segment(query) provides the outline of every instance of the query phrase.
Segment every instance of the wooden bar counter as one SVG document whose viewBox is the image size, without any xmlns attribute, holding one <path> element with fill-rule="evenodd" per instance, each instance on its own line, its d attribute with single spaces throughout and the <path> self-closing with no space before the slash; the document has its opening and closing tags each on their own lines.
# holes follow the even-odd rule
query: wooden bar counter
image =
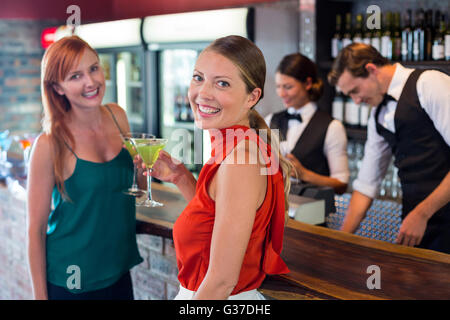
<svg viewBox="0 0 450 320">
<path fill-rule="evenodd" d="M 297 300 L 326 299 L 450 299 L 450 255 L 423 249 L 407 247 L 370 239 L 322 227 L 310 225 L 290 219 L 285 229 L 284 242 L 282 256 L 290 270 L 289 274 L 278 276 L 268 276 L 259 290 L 269 299 L 293 299 Z M 187 203 L 177 190 L 157 183 L 152 183 L 153 198 L 166 204 L 163 208 L 137 208 L 137 232 L 151 234 L 171 238 L 173 224 Z"/>
</svg>

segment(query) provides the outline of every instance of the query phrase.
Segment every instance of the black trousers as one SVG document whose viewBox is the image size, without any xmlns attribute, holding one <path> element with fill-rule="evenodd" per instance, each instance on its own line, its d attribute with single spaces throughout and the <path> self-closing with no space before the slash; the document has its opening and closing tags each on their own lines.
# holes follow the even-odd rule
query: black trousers
<svg viewBox="0 0 450 320">
<path fill-rule="evenodd" d="M 131 277 L 129 272 L 126 272 L 117 282 L 110 286 L 105 288 L 93 291 L 80 293 L 73 293 L 69 292 L 66 288 L 54 285 L 48 282 L 47 283 L 48 299 L 51 300 L 134 300 L 132 284 Z"/>
</svg>

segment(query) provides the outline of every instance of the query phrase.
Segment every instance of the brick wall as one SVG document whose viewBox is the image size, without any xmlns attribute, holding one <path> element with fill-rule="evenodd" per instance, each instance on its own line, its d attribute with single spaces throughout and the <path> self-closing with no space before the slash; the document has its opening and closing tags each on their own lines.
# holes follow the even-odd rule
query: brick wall
<svg viewBox="0 0 450 320">
<path fill-rule="evenodd" d="M 28 267 L 28 260 L 26 248 L 27 239 L 26 228 L 26 206 L 25 201 L 19 199 L 5 187 L 0 184 L 0 300 L 12 300 L 32 299 L 32 290 Z M 178 270 L 176 265 L 175 252 L 172 240 L 157 236 L 140 234 L 138 238 L 139 251 L 144 260 L 141 264 L 133 268 L 131 271 L 135 300 L 159 300 L 172 299 L 177 294 L 179 283 L 177 279 Z"/>
<path fill-rule="evenodd" d="M 10 192 L 2 186 L 0 186 L 0 300 L 19 299 L 32 299 L 31 282 L 28 274 L 26 245 L 26 214 L 25 201 L 19 200 L 11 196 Z"/>
<path fill-rule="evenodd" d="M 178 270 L 176 263 L 174 246 L 172 240 L 158 236 L 141 234 L 137 236 L 138 242 L 139 250 L 144 262 L 132 269 L 131 273 L 133 281 L 134 291 L 135 300 L 160 300 L 173 299 L 178 292 L 179 283 L 177 278 Z"/>
<path fill-rule="evenodd" d="M 40 119 L 41 121 L 42 108 L 40 92 L 40 62 L 44 51 L 43 50 L 40 43 L 40 37 L 42 30 L 46 27 L 57 24 L 53 21 L 0 20 L 0 131 L 8 129 L 14 133 L 31 132 L 38 132 L 41 130 Z"/>
</svg>

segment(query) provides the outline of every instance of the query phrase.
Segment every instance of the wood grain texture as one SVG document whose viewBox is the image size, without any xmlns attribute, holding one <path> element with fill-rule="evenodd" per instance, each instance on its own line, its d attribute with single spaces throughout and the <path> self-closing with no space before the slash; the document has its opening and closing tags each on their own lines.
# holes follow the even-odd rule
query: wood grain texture
<svg viewBox="0 0 450 320">
<path fill-rule="evenodd" d="M 338 299 L 450 299 L 450 255 L 423 249 L 405 247 L 328 229 L 304 224 L 296 221 L 289 221 L 288 226 L 285 230 L 284 245 L 282 255 L 291 272 L 277 279 L 278 282 L 295 283 L 310 289 L 313 296 L 318 298 L 322 295 Z M 379 266 L 381 273 L 381 289 L 367 289 L 367 279 L 373 274 L 367 272 L 367 268 L 372 265 Z M 271 297 L 279 298 L 273 291 Z M 267 282 L 274 281 L 269 276 Z"/>
<path fill-rule="evenodd" d="M 362 237 L 322 227 L 313 226 L 290 219 L 285 229 L 282 257 L 291 271 L 288 275 L 267 277 L 260 289 L 263 294 L 272 299 L 283 299 L 307 300 L 324 299 L 328 300 L 343 299 L 450 299 L 450 255 L 434 251 L 408 247 Z M 137 213 L 137 233 L 148 233 L 171 238 L 173 225 L 186 203 L 173 189 L 154 184 L 155 198 L 165 203 L 164 208 L 138 208 Z M 366 271 L 371 264 L 380 267 L 381 289 L 367 289 L 367 279 L 373 274 Z"/>
</svg>

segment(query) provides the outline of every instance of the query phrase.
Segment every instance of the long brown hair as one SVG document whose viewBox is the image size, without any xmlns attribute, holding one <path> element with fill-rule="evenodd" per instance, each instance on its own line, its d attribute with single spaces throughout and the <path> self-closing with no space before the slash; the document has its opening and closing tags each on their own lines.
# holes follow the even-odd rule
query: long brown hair
<svg viewBox="0 0 450 320">
<path fill-rule="evenodd" d="M 72 67 L 78 63 L 85 50 L 88 49 L 98 55 L 86 42 L 77 36 L 69 36 L 61 39 L 51 45 L 46 51 L 42 59 L 41 72 L 41 89 L 42 101 L 44 109 L 44 117 L 42 123 L 44 132 L 48 135 L 52 149 L 52 156 L 56 186 L 63 197 L 65 197 L 63 176 L 64 164 L 64 155 L 67 150 L 66 143 L 75 148 L 75 141 L 66 123 L 68 113 L 71 109 L 70 103 L 65 95 L 58 94 L 55 90 L 55 86 L 66 78 Z"/>
<path fill-rule="evenodd" d="M 211 50 L 227 58 L 237 67 L 240 72 L 241 77 L 246 85 L 247 93 L 251 93 L 256 88 L 260 88 L 262 92 L 258 101 L 263 98 L 264 92 L 264 86 L 266 74 L 266 66 L 264 57 L 260 49 L 252 41 L 240 36 L 227 36 L 215 40 L 204 50 Z M 250 123 L 250 127 L 254 129 L 258 133 L 259 130 L 265 130 L 267 133 L 267 139 L 266 143 L 272 146 L 272 152 L 278 156 L 278 157 L 284 180 L 285 206 L 285 216 L 287 221 L 289 207 L 288 198 L 290 187 L 290 173 L 292 166 L 290 162 L 282 156 L 279 150 L 279 142 L 273 134 L 259 113 L 255 110 L 253 106 L 249 112 L 248 117 Z"/>
</svg>

